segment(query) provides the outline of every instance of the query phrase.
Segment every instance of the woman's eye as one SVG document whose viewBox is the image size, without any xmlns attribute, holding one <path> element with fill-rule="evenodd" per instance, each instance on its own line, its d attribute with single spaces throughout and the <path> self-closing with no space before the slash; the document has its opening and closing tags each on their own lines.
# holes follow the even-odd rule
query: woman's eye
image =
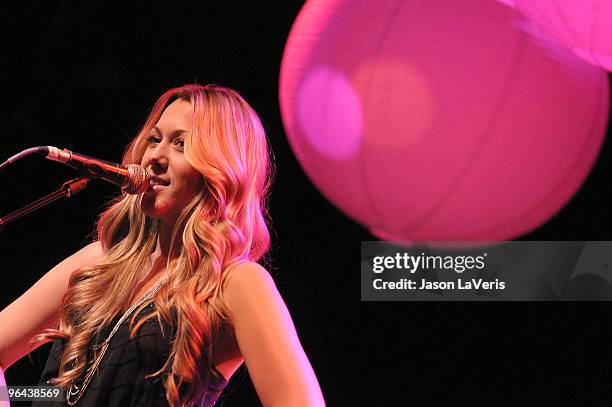
<svg viewBox="0 0 612 407">
<path fill-rule="evenodd" d="M 182 149 L 184 148 L 185 140 L 183 139 L 177 139 L 174 143 Z"/>
<path fill-rule="evenodd" d="M 151 135 L 147 137 L 146 141 L 150 143 L 156 143 L 160 142 L 160 141 L 159 137 L 152 135 Z"/>
</svg>

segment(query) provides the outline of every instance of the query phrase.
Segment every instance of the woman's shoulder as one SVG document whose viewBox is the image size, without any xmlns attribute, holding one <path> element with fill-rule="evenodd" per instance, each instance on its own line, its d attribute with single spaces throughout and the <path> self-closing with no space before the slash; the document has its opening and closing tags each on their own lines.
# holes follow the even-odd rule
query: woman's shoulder
<svg viewBox="0 0 612 407">
<path fill-rule="evenodd" d="M 274 298 L 279 296 L 273 279 L 269 272 L 264 267 L 257 263 L 252 261 L 247 261 L 239 264 L 226 271 L 227 274 L 224 280 L 223 289 L 223 297 L 230 310 L 234 311 L 258 302 L 264 297 L 269 298 Z"/>
<path fill-rule="evenodd" d="M 225 271 L 226 276 L 225 279 L 225 285 L 241 285 L 255 280 L 272 281 L 272 278 L 268 270 L 255 261 L 245 261 L 237 264 Z"/>
<path fill-rule="evenodd" d="M 96 265 L 104 260 L 105 254 L 102 245 L 100 241 L 95 241 L 86 245 L 80 249 L 74 252 L 60 262 L 48 271 L 41 279 L 42 282 L 61 280 L 67 280 L 70 275 L 75 272 L 84 267 Z"/>
<path fill-rule="evenodd" d="M 101 242 L 96 240 L 86 245 L 65 259 L 64 261 L 67 261 L 71 263 L 77 263 L 81 265 L 93 265 L 93 263 L 99 262 L 103 258 L 105 254 Z"/>
<path fill-rule="evenodd" d="M 102 261 L 105 257 L 105 253 L 102 245 L 100 241 L 95 241 L 88 244 L 61 262 L 57 267 L 70 271 L 71 273 L 83 267 L 92 266 Z"/>
</svg>

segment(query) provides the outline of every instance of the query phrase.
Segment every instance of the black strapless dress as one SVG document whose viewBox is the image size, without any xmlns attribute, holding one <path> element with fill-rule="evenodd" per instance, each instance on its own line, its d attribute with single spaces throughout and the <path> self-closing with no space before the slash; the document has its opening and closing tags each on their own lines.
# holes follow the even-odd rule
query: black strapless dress
<svg viewBox="0 0 612 407">
<path fill-rule="evenodd" d="M 138 330 L 135 338 L 130 338 L 130 325 L 131 315 L 121 325 L 111 340 L 108 348 L 96 372 L 84 393 L 75 405 L 80 406 L 128 407 L 133 406 L 145 406 L 149 407 L 168 406 L 163 386 L 164 374 L 145 380 L 145 376 L 160 369 L 167 359 L 170 349 L 170 336 L 167 329 L 162 333 L 157 318 L 148 319 Z M 47 381 L 58 375 L 59 363 L 65 342 L 61 340 L 55 340 L 39 384 L 48 386 Z M 202 407 L 213 406 L 228 383 L 226 380 L 211 375 L 204 398 L 198 405 Z M 31 407 L 52 407 L 67 406 L 66 402 L 35 401 Z M 137 315 L 138 319 L 155 310 L 154 304 L 150 303 Z M 111 327 L 106 332 L 110 333 Z"/>
</svg>

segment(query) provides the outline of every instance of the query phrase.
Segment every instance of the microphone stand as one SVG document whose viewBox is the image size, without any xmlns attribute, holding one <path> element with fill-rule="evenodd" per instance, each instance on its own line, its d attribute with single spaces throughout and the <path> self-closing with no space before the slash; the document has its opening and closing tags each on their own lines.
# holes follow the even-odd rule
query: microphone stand
<svg viewBox="0 0 612 407">
<path fill-rule="evenodd" d="M 7 215 L 0 218 L 0 232 L 4 226 L 24 216 L 53 202 L 58 199 L 64 197 L 68 198 L 76 194 L 86 188 L 89 178 L 84 177 L 71 180 L 65 183 L 57 190 Z"/>
</svg>

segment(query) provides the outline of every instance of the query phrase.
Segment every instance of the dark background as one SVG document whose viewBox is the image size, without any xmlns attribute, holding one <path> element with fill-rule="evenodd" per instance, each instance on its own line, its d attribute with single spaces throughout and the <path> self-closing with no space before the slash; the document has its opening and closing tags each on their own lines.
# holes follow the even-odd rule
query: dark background
<svg viewBox="0 0 612 407">
<path fill-rule="evenodd" d="M 376 239 L 370 233 L 344 216 L 314 188 L 294 158 L 284 134 L 278 106 L 278 78 L 284 42 L 303 2 L 198 2 L 196 6 L 150 2 L 128 12 L 123 6 L 91 2 L 84 6 L 63 2 L 25 2 L 6 13 L 3 24 L 4 103 L 0 156 L 2 160 L 30 146 L 52 145 L 119 162 L 123 148 L 139 128 L 156 98 L 166 89 L 191 82 L 216 83 L 237 89 L 262 116 L 276 160 L 277 174 L 271 204 L 274 234 L 271 271 L 291 312 L 299 334 L 330 406 L 372 406 L 533 405 L 556 406 L 609 405 L 612 394 L 611 306 L 607 303 L 361 303 L 359 291 L 359 241 Z M 1 261 L 0 306 L 8 305 L 54 265 L 84 245 L 101 208 L 117 191 L 111 186 L 93 181 L 88 189 L 72 199 L 60 201 L 7 227 L 0 235 Z M 609 200 L 612 148 L 608 139 L 587 181 L 566 208 L 523 240 L 612 240 Z M 7 213 L 58 187 L 75 175 L 70 169 L 30 156 L 1 172 L 0 214 Z M 6 374 L 9 385 L 35 385 L 48 355 L 48 345 L 12 366 Z M 225 406 L 259 405 L 258 399 L 244 367 L 233 376 Z"/>
</svg>

